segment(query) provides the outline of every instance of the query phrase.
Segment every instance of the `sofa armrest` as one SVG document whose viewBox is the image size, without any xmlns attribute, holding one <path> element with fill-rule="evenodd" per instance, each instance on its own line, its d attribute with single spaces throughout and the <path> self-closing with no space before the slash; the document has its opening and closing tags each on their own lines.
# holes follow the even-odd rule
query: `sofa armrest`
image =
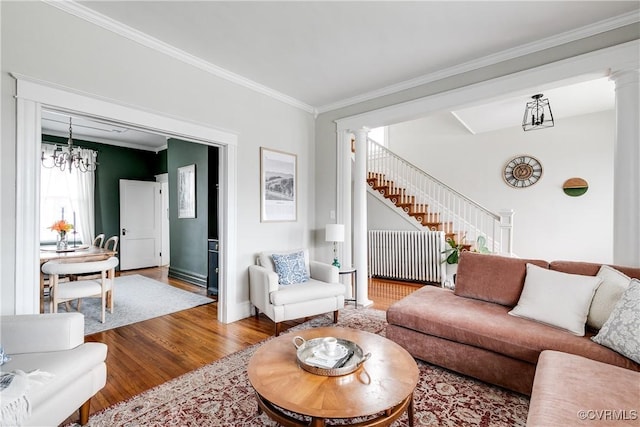
<svg viewBox="0 0 640 427">
<path fill-rule="evenodd" d="M 80 313 L 60 313 L 56 314 L 9 315 L 0 317 L 0 342 L 7 354 L 17 354 L 56 351 L 72 349 L 84 343 L 84 316 Z"/>
<path fill-rule="evenodd" d="M 319 281 L 330 283 L 339 283 L 339 269 L 333 265 L 320 262 L 316 261 L 310 261 L 309 265 L 310 269 L 310 277 Z"/>
<path fill-rule="evenodd" d="M 250 299 L 253 305 L 264 311 L 267 306 L 271 304 L 270 299 L 270 293 L 278 290 L 279 286 L 277 273 L 271 271 L 264 267 L 256 265 L 250 265 L 249 271 Z"/>
</svg>

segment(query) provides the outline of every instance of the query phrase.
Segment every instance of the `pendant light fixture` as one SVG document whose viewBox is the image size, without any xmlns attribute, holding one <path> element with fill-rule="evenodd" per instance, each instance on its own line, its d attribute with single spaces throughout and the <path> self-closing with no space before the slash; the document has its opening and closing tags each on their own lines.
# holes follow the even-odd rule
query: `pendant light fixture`
<svg viewBox="0 0 640 427">
<path fill-rule="evenodd" d="M 554 127 L 554 120 L 549 101 L 547 98 L 543 98 L 543 94 L 537 94 L 532 97 L 533 101 L 527 102 L 525 110 L 522 125 L 524 131 L 534 130 L 543 128 Z"/>
<path fill-rule="evenodd" d="M 43 167 L 48 168 L 58 167 L 62 172 L 67 168 L 71 174 L 72 167 L 76 167 L 80 172 L 91 172 L 96 170 L 97 166 L 97 152 L 90 150 L 85 150 L 89 152 L 83 156 L 81 147 L 73 147 L 72 130 L 72 120 L 70 116 L 69 121 L 69 138 L 66 146 L 56 144 L 52 154 L 46 153 L 44 147 L 41 153 L 41 162 Z"/>
</svg>

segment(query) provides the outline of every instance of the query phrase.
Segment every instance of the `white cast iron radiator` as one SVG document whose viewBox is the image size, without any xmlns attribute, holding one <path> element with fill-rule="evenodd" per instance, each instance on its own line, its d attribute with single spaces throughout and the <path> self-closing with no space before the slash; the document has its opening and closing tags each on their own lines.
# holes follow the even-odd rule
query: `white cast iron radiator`
<svg viewBox="0 0 640 427">
<path fill-rule="evenodd" d="M 411 281 L 441 283 L 444 274 L 443 253 L 445 249 L 444 231 L 403 231 L 381 230 L 369 230 L 368 235 L 368 260 L 369 275 L 373 277 Z"/>
</svg>

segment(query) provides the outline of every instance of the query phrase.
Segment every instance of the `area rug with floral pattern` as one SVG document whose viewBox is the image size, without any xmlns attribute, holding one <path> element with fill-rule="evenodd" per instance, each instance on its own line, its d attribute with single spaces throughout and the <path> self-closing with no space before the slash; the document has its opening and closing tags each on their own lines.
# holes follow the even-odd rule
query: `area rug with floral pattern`
<svg viewBox="0 0 640 427">
<path fill-rule="evenodd" d="M 88 426 L 247 426 L 278 426 L 264 414 L 258 413 L 254 392 L 248 380 L 246 367 L 251 356 L 262 343 L 250 347 L 181 376 L 95 414 L 90 417 Z M 414 394 L 414 426 L 525 426 L 530 399 L 525 396 L 469 378 L 421 361 L 417 361 L 420 373 L 418 384 Z M 386 326 L 385 311 L 367 309 L 344 309 L 336 326 L 354 328 L 384 335 Z M 333 325 L 331 316 L 323 315 L 290 329 L 284 333 L 293 333 L 301 329 Z M 393 424 L 393 427 L 408 426 L 407 414 Z M 327 425 L 344 425 L 353 420 L 327 420 Z"/>
</svg>

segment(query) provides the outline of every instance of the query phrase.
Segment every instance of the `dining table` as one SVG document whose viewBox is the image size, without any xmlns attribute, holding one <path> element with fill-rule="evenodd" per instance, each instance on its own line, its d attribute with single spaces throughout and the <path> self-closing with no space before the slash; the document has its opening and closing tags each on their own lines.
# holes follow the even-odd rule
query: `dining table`
<svg viewBox="0 0 640 427">
<path fill-rule="evenodd" d="M 43 264 L 49 261 L 66 262 L 79 262 L 98 261 L 107 259 L 118 254 L 115 250 L 88 245 L 82 245 L 73 247 L 63 250 L 58 250 L 55 245 L 44 245 L 40 247 L 40 313 L 44 313 L 45 280 L 45 276 L 41 268 Z"/>
</svg>

